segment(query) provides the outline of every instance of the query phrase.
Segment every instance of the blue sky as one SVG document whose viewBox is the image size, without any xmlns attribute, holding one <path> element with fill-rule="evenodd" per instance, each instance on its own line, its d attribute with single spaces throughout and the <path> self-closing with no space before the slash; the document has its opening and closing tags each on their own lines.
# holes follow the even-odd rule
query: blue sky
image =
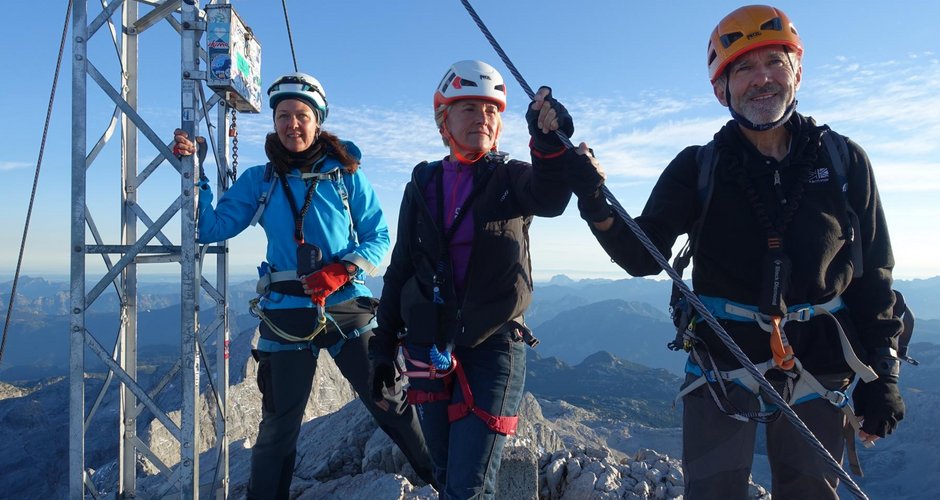
<svg viewBox="0 0 940 500">
<path fill-rule="evenodd" d="M 554 0 L 477 0 L 472 3 L 532 87 L 548 83 L 575 116 L 575 141 L 588 141 L 609 173 L 609 187 L 629 212 L 638 215 L 658 174 L 683 146 L 705 143 L 729 117 L 712 95 L 706 76 L 705 51 L 708 35 L 718 20 L 741 3 L 724 1 L 644 2 L 601 0 L 573 3 Z M 853 2 L 778 2 L 800 30 L 806 50 L 799 109 L 862 144 L 872 160 L 886 211 L 897 262 L 895 277 L 907 279 L 940 275 L 935 249 L 939 247 L 940 193 L 940 54 L 935 25 L 940 16 L 940 2 L 923 0 L 898 3 L 862 0 Z M 402 190 L 413 164 L 445 155 L 430 111 L 433 88 L 452 61 L 479 58 L 496 66 L 508 80 L 510 75 L 457 0 L 344 1 L 330 2 L 288 0 L 300 69 L 318 77 L 326 88 L 332 110 L 324 128 L 356 142 L 364 153 L 363 168 L 375 186 L 394 229 Z M 7 206 L 4 228 L 9 235 L 0 249 L 0 276 L 12 274 L 26 212 L 66 1 L 46 1 L 39 13 L 32 2 L 12 2 L 4 8 L 9 22 L 4 33 L 5 78 L 0 79 L 4 147 L 0 152 L 0 197 Z M 71 48 L 68 44 L 22 272 L 33 275 L 66 275 L 69 266 Z M 537 220 L 532 229 L 534 272 L 541 281 L 561 272 L 573 277 L 625 277 L 600 249 L 572 206 L 562 218 Z M 141 113 L 155 129 L 170 132 L 179 122 L 179 37 L 163 22 L 140 36 Z M 232 0 L 233 4 L 262 43 L 263 85 L 293 68 L 279 0 Z M 108 243 L 118 242 L 119 186 L 118 141 L 112 140 L 89 172 L 88 204 Z M 528 159 L 524 92 L 512 81 L 501 147 L 517 158 Z M 140 204 L 155 219 L 178 193 L 179 176 L 166 164 L 141 187 Z M 240 115 L 240 169 L 263 162 L 262 136 L 272 127 L 267 110 L 259 115 Z M 231 268 L 234 275 L 248 275 L 264 256 L 262 232 L 253 227 L 232 241 Z M 118 79 L 114 48 L 104 29 L 91 40 L 89 58 L 113 82 Z M 93 143 L 108 124 L 113 108 L 98 90 L 89 91 L 89 140 Z M 155 153 L 142 139 L 140 160 L 145 165 Z M 154 267 L 153 272 L 177 273 L 172 264 Z M 178 243 L 178 224 L 165 231 Z M 98 2 L 89 2 L 91 13 L 99 12 Z M 89 258 L 89 273 L 101 266 Z"/>
</svg>

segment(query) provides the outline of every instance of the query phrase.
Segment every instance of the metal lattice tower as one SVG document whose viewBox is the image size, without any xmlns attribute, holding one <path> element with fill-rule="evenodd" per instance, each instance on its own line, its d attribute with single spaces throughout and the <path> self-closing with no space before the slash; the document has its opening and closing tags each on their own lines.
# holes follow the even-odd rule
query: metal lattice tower
<svg viewBox="0 0 940 500">
<path fill-rule="evenodd" d="M 199 131 L 199 122 L 215 107 L 219 172 L 228 172 L 228 118 L 220 97 L 202 90 L 206 72 L 199 70 L 207 56 L 200 43 L 207 22 L 197 0 L 117 0 L 100 3 L 102 9 L 90 15 L 87 0 L 76 0 L 72 20 L 72 173 L 69 440 L 69 498 L 100 497 L 85 463 L 86 437 L 98 434 L 117 435 L 118 443 L 116 498 L 136 498 L 138 490 L 136 471 L 140 458 L 156 466 L 164 483 L 146 496 L 191 498 L 228 496 L 228 439 L 226 433 L 229 340 L 227 243 L 203 247 L 196 242 L 196 219 L 200 165 L 194 156 L 177 159 L 161 137 L 169 137 L 170 130 L 154 130 L 138 112 L 138 42 L 156 23 L 167 22 L 180 34 L 181 128 L 194 138 Z M 163 378 L 144 388 L 138 374 L 138 268 L 155 263 L 179 263 L 181 314 L 180 318 L 181 352 L 173 367 L 163 367 Z M 86 200 L 87 174 L 118 124 L 120 137 L 121 218 L 118 244 L 104 242 Z M 176 170 L 180 179 L 179 196 L 154 220 L 138 203 L 138 194 L 148 187 L 147 179 L 159 168 Z M 113 287 L 120 304 L 120 324 L 113 349 L 106 348 L 86 324 L 86 315 L 108 287 Z M 152 415 L 179 443 L 179 461 L 174 464 L 164 463 L 138 435 L 138 422 Z M 89 88 L 99 87 L 115 106 L 111 120 L 94 145 L 88 149 Z M 107 38 L 109 33 L 120 62 L 117 78 L 107 78 L 89 56 L 89 42 L 93 37 Z M 114 378 L 118 383 L 118 429 L 98 423 L 96 415 Z M 86 361 L 104 363 L 109 370 L 95 398 L 86 398 L 86 388 L 90 386 Z M 141 136 L 159 152 L 142 170 L 137 143 Z M 214 425 L 214 442 L 207 450 L 199 447 L 200 426 L 207 422 Z M 170 389 L 181 391 L 178 408 L 161 408 L 158 396 L 165 398 Z M 85 267 L 88 260 L 102 258 L 106 272 L 101 276 L 90 276 Z M 214 281 L 203 278 L 202 261 L 213 254 L 216 260 Z M 200 300 L 217 305 L 211 318 L 200 317 Z M 181 233 L 175 238 L 164 232 L 170 221 L 178 221 Z M 217 194 L 228 188 L 228 175 L 218 175 Z M 150 9 L 142 16 L 138 9 L 141 4 Z M 178 410 L 179 424 L 170 416 Z"/>
</svg>

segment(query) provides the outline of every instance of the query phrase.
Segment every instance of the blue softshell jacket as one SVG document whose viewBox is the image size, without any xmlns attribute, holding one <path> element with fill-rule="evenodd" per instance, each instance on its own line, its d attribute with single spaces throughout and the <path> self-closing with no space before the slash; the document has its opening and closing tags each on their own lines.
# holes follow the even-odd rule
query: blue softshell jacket
<svg viewBox="0 0 940 500">
<path fill-rule="evenodd" d="M 388 227 L 374 190 L 360 168 L 353 175 L 343 171 L 340 177 L 346 187 L 351 214 L 346 211 L 340 194 L 333 182 L 325 179 L 318 182 L 312 202 L 303 222 L 304 242 L 316 245 L 322 250 L 324 264 L 342 260 L 356 264 L 360 269 L 359 274 L 350 283 L 328 297 L 325 305 L 329 306 L 357 297 L 373 295 L 361 281 L 364 274 L 375 275 L 382 260 L 390 246 Z M 272 181 L 276 184 L 259 222 L 267 237 L 266 262 L 277 271 L 296 270 L 296 254 L 297 244 L 294 239 L 294 219 L 289 202 L 277 177 L 264 181 L 265 165 L 259 165 L 246 170 L 220 199 L 214 209 L 208 197 L 199 197 L 198 241 L 204 244 L 232 238 L 248 227 L 259 206 L 259 200 L 270 188 Z M 309 297 L 288 296 L 273 292 L 261 303 L 264 309 L 281 309 L 313 307 Z M 288 184 L 298 204 L 303 203 L 309 181 L 301 180 L 299 170 L 295 169 L 288 176 Z M 344 168 L 335 157 L 327 155 L 322 160 L 321 174 Z M 359 158 L 361 153 L 352 142 L 344 142 L 350 154 Z M 350 214 L 357 238 L 351 238 L 349 219 Z"/>
</svg>

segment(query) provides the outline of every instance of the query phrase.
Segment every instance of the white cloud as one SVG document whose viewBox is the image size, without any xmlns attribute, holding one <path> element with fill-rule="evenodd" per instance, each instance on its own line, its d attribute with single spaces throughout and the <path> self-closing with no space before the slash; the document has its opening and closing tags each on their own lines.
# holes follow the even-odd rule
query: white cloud
<svg viewBox="0 0 940 500">
<path fill-rule="evenodd" d="M 877 172 L 881 191 L 930 191 L 940 186 L 940 140 L 940 68 L 936 56 L 928 51 L 898 60 L 874 62 L 839 56 L 832 64 L 804 69 L 804 85 L 799 94 L 801 111 L 816 117 L 859 143 L 867 151 Z M 576 121 L 575 143 L 586 141 L 594 149 L 609 176 L 610 185 L 627 186 L 650 184 L 685 145 L 705 143 L 730 118 L 710 94 L 677 98 L 675 90 L 649 91 L 632 98 L 621 96 L 575 98 L 566 102 Z M 353 139 L 364 152 L 364 163 L 375 186 L 399 190 L 415 162 L 443 157 L 447 152 L 441 143 L 430 110 L 398 103 L 383 107 L 367 106 L 335 107 L 326 128 L 343 138 Z M 500 146 L 514 157 L 528 159 L 528 132 L 521 112 L 507 112 L 504 116 L 504 131 Z M 262 155 L 264 135 L 271 130 L 269 115 L 263 114 L 239 119 L 239 134 L 243 152 Z"/>
<path fill-rule="evenodd" d="M 19 161 L 0 161 L 0 171 L 9 171 L 33 167 L 36 165 L 31 163 Z"/>
</svg>

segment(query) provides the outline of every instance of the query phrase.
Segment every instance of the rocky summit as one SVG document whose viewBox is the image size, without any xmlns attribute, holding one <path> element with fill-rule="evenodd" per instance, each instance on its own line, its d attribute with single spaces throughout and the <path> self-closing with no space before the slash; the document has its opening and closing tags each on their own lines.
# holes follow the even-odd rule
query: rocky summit
<svg viewBox="0 0 940 500">
<path fill-rule="evenodd" d="M 605 373 L 611 380 L 620 378 L 622 372 L 646 378 L 646 392 L 659 384 L 665 391 L 671 383 L 659 370 L 645 374 L 639 367 L 602 353 L 575 366 L 531 356 L 540 369 L 530 372 L 531 392 L 526 394 L 520 412 L 519 433 L 508 440 L 499 481 L 499 499 L 546 499 L 681 498 L 684 494 L 680 457 L 681 432 L 677 427 L 650 425 L 661 420 L 633 421 L 597 401 L 579 406 L 565 399 L 578 394 L 572 387 L 557 386 L 556 393 L 540 396 L 538 375 L 585 377 L 584 373 Z M 377 427 L 328 356 L 322 356 L 300 436 L 292 498 L 311 499 L 436 499 L 435 490 L 420 482 L 397 447 Z M 0 463 L 4 467 L 0 488 L 32 497 L 64 498 L 67 494 L 68 414 L 61 410 L 68 393 L 68 380 L 54 378 L 26 388 L 0 384 Z M 935 426 L 940 399 L 936 385 L 940 363 L 940 346 L 920 343 L 916 350 L 921 366 L 905 367 L 901 385 L 908 403 L 908 416 L 894 435 L 861 454 L 866 477 L 858 482 L 871 498 L 933 498 L 940 493 L 929 478 L 938 467 Z M 248 353 L 251 330 L 235 338 L 232 349 L 231 409 L 229 414 L 231 498 L 243 498 L 247 484 L 251 447 L 257 433 L 261 399 L 255 380 L 255 366 Z M 100 496 L 114 495 L 117 482 L 117 437 L 114 433 L 90 432 L 85 442 L 87 471 Z M 171 467 L 178 461 L 178 445 L 153 417 L 143 412 L 137 433 L 161 461 Z M 142 455 L 138 462 L 138 498 L 152 498 L 161 494 L 165 484 L 159 470 Z M 116 397 L 113 390 L 106 393 L 91 426 L 116 430 Z M 201 458 L 202 484 L 211 485 L 215 457 L 205 452 Z M 200 446 L 207 448 L 215 437 L 211 421 L 203 420 Z M 178 398 L 170 388 L 158 400 L 163 408 L 179 408 Z M 769 475 L 759 456 L 755 461 L 755 480 L 768 485 Z M 752 483 L 750 498 L 770 498 L 764 487 Z M 106 381 L 95 376 L 90 378 L 89 403 L 97 396 L 94 386 Z M 660 392 L 650 392 L 651 401 L 661 400 Z M 200 403 L 208 409 L 208 397 Z M 178 410 L 170 415 L 178 421 Z"/>
</svg>

